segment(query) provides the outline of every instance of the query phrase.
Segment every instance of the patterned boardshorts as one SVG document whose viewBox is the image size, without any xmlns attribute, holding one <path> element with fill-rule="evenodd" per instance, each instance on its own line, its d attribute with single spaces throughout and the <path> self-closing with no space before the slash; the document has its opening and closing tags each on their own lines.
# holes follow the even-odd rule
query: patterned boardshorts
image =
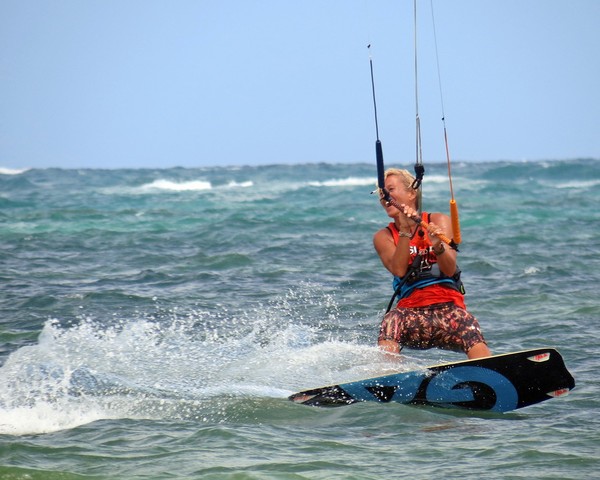
<svg viewBox="0 0 600 480">
<path fill-rule="evenodd" d="M 391 340 L 399 343 L 401 348 L 424 349 L 436 348 L 455 351 L 467 352 L 478 343 L 485 343 L 479 324 L 475 317 L 464 309 L 450 302 L 414 308 L 399 307 L 389 312 L 384 318 L 381 325 L 379 336 L 379 340 Z"/>
</svg>

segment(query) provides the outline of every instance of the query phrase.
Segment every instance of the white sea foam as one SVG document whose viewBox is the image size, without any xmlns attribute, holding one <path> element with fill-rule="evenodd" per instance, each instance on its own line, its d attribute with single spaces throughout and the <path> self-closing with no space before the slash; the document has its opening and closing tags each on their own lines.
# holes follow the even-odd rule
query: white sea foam
<svg viewBox="0 0 600 480">
<path fill-rule="evenodd" d="M 181 182 L 165 179 L 158 179 L 148 183 L 134 187 L 121 185 L 108 187 L 100 189 L 103 194 L 110 195 L 136 195 L 159 194 L 162 192 L 168 193 L 189 192 L 202 192 L 217 191 L 231 189 L 248 188 L 254 186 L 254 182 L 250 181 L 245 181 L 239 182 L 235 181 L 231 181 L 225 184 L 214 186 L 210 181 L 202 180 L 194 180 Z"/>
<path fill-rule="evenodd" d="M 564 189 L 587 189 L 595 187 L 600 185 L 600 179 L 593 179 L 589 180 L 574 180 L 562 183 L 557 184 L 555 188 Z"/>
<path fill-rule="evenodd" d="M 255 184 L 251 181 L 247 181 L 241 182 L 232 181 L 227 184 L 227 188 L 246 188 L 251 187 Z"/>
<path fill-rule="evenodd" d="M 8 435 L 22 435 L 48 433 L 72 428 L 99 420 L 120 417 L 101 407 L 95 407 L 88 401 L 81 399 L 69 399 L 63 398 L 53 402 L 41 401 L 36 402 L 30 406 L 24 406 L 5 409 L 0 407 L 0 433 Z"/>
<path fill-rule="evenodd" d="M 147 184 L 143 185 L 139 188 L 140 192 L 161 190 L 177 192 L 190 191 L 198 191 L 209 190 L 213 187 L 210 182 L 202 180 L 189 181 L 183 182 L 177 182 L 163 179 L 159 179 Z"/>
<path fill-rule="evenodd" d="M 3 167 L 0 167 L 0 175 L 16 175 L 21 174 L 29 170 L 28 168 L 19 169 L 15 169 Z"/>
<path fill-rule="evenodd" d="M 330 310 L 330 300 L 299 285 L 299 289 L 272 306 L 261 306 L 244 314 L 222 311 L 218 314 L 196 311 L 157 322 L 154 313 L 147 318 L 124 320 L 110 326 L 88 319 L 75 326 L 64 327 L 57 321 L 47 321 L 36 344 L 20 348 L 12 353 L 0 369 L 0 434 L 18 435 L 53 432 L 102 419 L 132 418 L 136 419 L 211 418 L 222 413 L 222 404 L 235 398 L 284 399 L 294 391 L 342 381 L 356 380 L 380 373 L 389 367 L 375 347 L 319 338 L 318 328 L 297 323 L 296 305 L 307 305 L 312 299 Z"/>
<path fill-rule="evenodd" d="M 439 184 L 448 183 L 448 177 L 445 175 L 428 175 L 426 174 L 423 180 L 423 182 Z"/>
<path fill-rule="evenodd" d="M 323 186 L 326 187 L 340 187 L 353 186 L 376 185 L 376 179 L 368 177 L 347 177 L 349 178 L 337 179 L 333 179 L 322 181 L 316 181 L 308 182 L 309 185 L 319 187 Z"/>
</svg>

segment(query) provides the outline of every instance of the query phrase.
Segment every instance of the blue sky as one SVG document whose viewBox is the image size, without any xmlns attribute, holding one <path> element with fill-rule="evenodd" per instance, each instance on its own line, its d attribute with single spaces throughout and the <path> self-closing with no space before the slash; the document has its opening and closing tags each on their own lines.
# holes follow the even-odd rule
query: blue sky
<svg viewBox="0 0 600 480">
<path fill-rule="evenodd" d="M 415 162 L 415 114 L 412 0 L 262 0 L 0 0 L 0 168 L 44 167 L 91 168 L 199 166 L 318 162 L 373 162 L 375 133 L 369 71 L 369 43 L 374 64 L 380 129 L 387 164 Z M 445 114 L 453 161 L 530 160 L 587 157 L 600 158 L 600 0 L 433 0 Z M 418 0 L 419 104 L 425 162 L 445 161 L 440 99 L 429 0 Z"/>
</svg>

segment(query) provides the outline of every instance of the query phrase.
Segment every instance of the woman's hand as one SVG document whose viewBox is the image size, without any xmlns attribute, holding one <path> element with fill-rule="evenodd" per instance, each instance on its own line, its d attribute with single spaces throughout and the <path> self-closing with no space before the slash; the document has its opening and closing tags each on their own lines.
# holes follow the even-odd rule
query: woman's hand
<svg viewBox="0 0 600 480">
<path fill-rule="evenodd" d="M 439 226 L 432 222 L 429 223 L 427 228 L 434 250 L 439 250 L 440 246 L 443 242 L 439 237 L 439 235 L 446 235 L 443 229 Z"/>
<path fill-rule="evenodd" d="M 414 219 L 420 218 L 418 211 L 409 206 L 405 204 L 401 204 L 398 206 L 402 208 L 398 209 L 397 222 L 401 227 L 406 229 L 411 230 L 415 223 Z"/>
</svg>

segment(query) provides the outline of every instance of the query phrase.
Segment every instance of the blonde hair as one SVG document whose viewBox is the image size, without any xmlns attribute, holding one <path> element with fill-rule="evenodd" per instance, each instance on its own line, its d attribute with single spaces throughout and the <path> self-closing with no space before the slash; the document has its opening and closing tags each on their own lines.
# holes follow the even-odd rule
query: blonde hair
<svg viewBox="0 0 600 480">
<path fill-rule="evenodd" d="M 407 191 L 413 191 L 412 186 L 415 180 L 415 178 L 408 170 L 395 168 L 388 168 L 384 173 L 384 180 L 391 176 L 396 176 L 400 177 L 402 184 Z M 416 209 L 420 211 L 420 205 L 421 201 L 420 196 L 420 191 L 415 191 L 416 195 L 415 201 L 416 205 Z M 379 187 L 377 190 L 381 196 L 381 190 Z"/>
<path fill-rule="evenodd" d="M 404 187 L 408 190 L 412 188 L 412 185 L 415 180 L 411 173 L 404 169 L 392 168 L 388 168 L 384 173 L 384 180 L 391 176 L 395 175 L 401 177 Z"/>
</svg>

